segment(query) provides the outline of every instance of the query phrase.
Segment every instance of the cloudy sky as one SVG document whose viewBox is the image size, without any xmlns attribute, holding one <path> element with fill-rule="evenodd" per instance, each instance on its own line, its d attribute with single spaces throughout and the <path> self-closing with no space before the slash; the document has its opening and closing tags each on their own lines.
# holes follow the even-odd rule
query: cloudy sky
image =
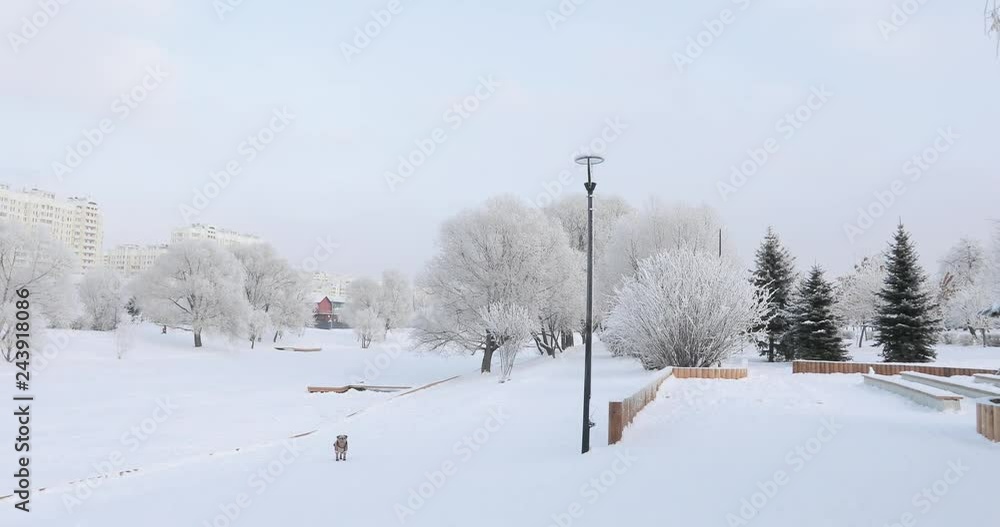
<svg viewBox="0 0 1000 527">
<path fill-rule="evenodd" d="M 451 214 L 497 193 L 511 193 L 537 204 L 571 192 L 584 202 L 581 174 L 570 159 L 580 149 L 598 149 L 608 160 L 598 171 L 598 196 L 618 194 L 639 205 L 650 197 L 712 205 L 725 220 L 727 236 L 748 260 L 768 224 L 773 224 L 803 266 L 816 262 L 841 273 L 859 257 L 880 250 L 899 217 L 912 231 L 928 266 L 959 236 L 986 237 L 990 218 L 1000 218 L 1000 96 L 1000 59 L 983 30 L 983 0 L 758 0 L 683 2 L 586 0 L 428 1 L 92 0 L 6 0 L 0 10 L 5 45 L 0 51 L 0 179 L 14 186 L 40 186 L 61 195 L 87 194 L 99 202 L 105 214 L 106 244 L 164 242 L 172 228 L 194 220 L 258 234 L 271 241 L 293 262 L 301 261 L 329 238 L 341 247 L 323 266 L 331 271 L 372 275 L 388 267 L 416 273 L 431 254 L 439 223 Z M 227 183 L 216 196 L 212 175 Z M 418 161 L 411 170 L 399 166 L 405 157 Z"/>
</svg>

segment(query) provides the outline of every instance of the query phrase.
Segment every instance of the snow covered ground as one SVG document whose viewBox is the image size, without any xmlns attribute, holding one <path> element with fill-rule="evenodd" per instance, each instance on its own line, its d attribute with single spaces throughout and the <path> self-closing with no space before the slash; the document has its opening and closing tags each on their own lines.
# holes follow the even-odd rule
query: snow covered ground
<svg viewBox="0 0 1000 527">
<path fill-rule="evenodd" d="M 114 358 L 109 335 L 73 333 L 72 345 L 36 378 L 36 485 L 54 488 L 34 495 L 30 516 L 14 510 L 9 500 L 0 501 L 0 525 L 91 526 L 147 526 L 399 525 L 456 526 L 739 525 L 782 526 L 997 525 L 988 499 L 1000 486 L 1000 448 L 976 435 L 971 405 L 954 415 L 935 412 L 862 384 L 859 375 L 792 375 L 788 364 L 767 364 L 751 357 L 751 378 L 739 381 L 670 379 L 616 447 L 606 447 L 606 401 L 635 391 L 655 376 L 628 360 L 612 358 L 598 345 L 594 367 L 592 453 L 580 456 L 582 352 L 576 348 L 553 360 L 526 351 L 506 385 L 478 375 L 478 358 L 358 349 L 348 332 L 308 331 L 302 343 L 324 345 L 324 352 L 298 354 L 217 346 L 201 351 L 187 349 L 189 334 L 164 335 L 145 327 L 134 352 L 121 361 Z M 307 395 L 305 385 L 355 383 L 380 353 L 394 356 L 368 383 L 418 385 L 464 373 L 459 379 L 403 397 L 384 394 Z M 942 364 L 1000 365 L 1000 349 L 942 348 Z M 137 472 L 92 483 L 93 488 L 65 483 L 94 473 L 118 451 Z M 157 398 L 168 398 L 175 407 L 134 450 L 121 439 L 132 427 L 157 418 Z M 334 463 L 330 445 L 341 432 L 350 436 L 349 461 Z M 317 428 L 319 432 L 292 441 L 283 438 Z"/>
</svg>

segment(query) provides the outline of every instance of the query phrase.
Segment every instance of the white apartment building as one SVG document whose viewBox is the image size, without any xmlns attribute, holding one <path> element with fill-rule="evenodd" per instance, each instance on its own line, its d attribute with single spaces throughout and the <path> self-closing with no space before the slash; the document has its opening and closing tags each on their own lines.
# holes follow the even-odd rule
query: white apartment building
<svg viewBox="0 0 1000 527">
<path fill-rule="evenodd" d="M 330 274 L 325 272 L 316 272 L 311 276 L 312 290 L 317 300 L 324 296 L 328 297 L 333 301 L 342 302 L 346 300 L 347 294 L 347 289 L 353 279 L 347 276 Z"/>
<path fill-rule="evenodd" d="M 228 247 L 239 245 L 261 243 L 264 241 L 256 236 L 225 229 L 218 228 L 212 225 L 198 224 L 193 224 L 189 226 L 180 228 L 174 230 L 171 237 L 171 243 L 175 243 L 186 240 L 205 240 L 214 241 Z"/>
<path fill-rule="evenodd" d="M 87 198 L 73 197 L 59 201 L 53 193 L 33 188 L 22 191 L 12 191 L 8 185 L 0 184 L 0 219 L 15 221 L 27 225 L 45 227 L 53 237 L 75 252 L 84 271 L 100 263 L 103 241 L 103 219 L 97 203 Z"/>
<path fill-rule="evenodd" d="M 152 267 L 156 260 L 169 249 L 167 244 L 153 245 L 122 244 L 104 254 L 104 267 L 114 270 L 124 276 L 130 277 L 143 272 Z"/>
</svg>

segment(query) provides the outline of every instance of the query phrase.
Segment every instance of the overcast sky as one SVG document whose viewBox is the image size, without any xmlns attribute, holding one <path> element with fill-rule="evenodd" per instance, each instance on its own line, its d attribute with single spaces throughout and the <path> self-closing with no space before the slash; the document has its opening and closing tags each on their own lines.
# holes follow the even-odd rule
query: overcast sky
<svg viewBox="0 0 1000 527">
<path fill-rule="evenodd" d="M 71 0 L 49 18 L 34 0 L 5 0 L 0 11 L 5 46 L 0 51 L 0 179 L 16 186 L 38 186 L 64 195 L 85 194 L 99 202 L 105 215 L 105 245 L 165 242 L 170 230 L 189 219 L 261 235 L 297 264 L 328 238 L 341 246 L 324 269 L 359 275 L 394 267 L 413 274 L 430 258 L 441 220 L 494 194 L 511 193 L 536 202 L 571 193 L 585 203 L 581 172 L 570 161 L 576 150 L 602 146 L 607 162 L 597 169 L 598 196 L 618 194 L 639 205 L 650 196 L 712 205 L 726 221 L 726 235 L 748 262 L 767 225 L 773 224 L 803 267 L 816 262 L 839 274 L 859 257 L 882 249 L 899 217 L 911 229 L 926 265 L 932 265 L 958 236 L 986 237 L 990 218 L 1000 218 L 1000 65 L 994 44 L 983 34 L 983 0 L 928 0 L 910 15 L 892 17 L 895 0 L 712 0 L 707 2 L 563 0 L 565 16 L 558 14 L 560 1 L 324 1 L 278 2 L 226 0 Z M 108 131 L 76 167 L 58 177 L 52 163 L 67 163 L 67 149 L 88 140 L 82 131 L 103 126 Z M 201 210 L 194 196 L 230 165 L 240 172 Z M 435 150 L 403 180 L 388 177 L 416 148 L 431 141 Z M 845 225 L 858 226 L 859 207 L 881 214 L 847 235 Z M 250 159 L 248 135 L 274 139 Z M 733 166 L 755 169 L 744 181 L 732 180 Z M 36 33 L 21 17 L 46 21 Z M 875 193 L 894 198 L 881 212 Z M 146 98 L 129 106 L 131 91 Z M 472 110 L 453 111 L 463 100 Z"/>
</svg>

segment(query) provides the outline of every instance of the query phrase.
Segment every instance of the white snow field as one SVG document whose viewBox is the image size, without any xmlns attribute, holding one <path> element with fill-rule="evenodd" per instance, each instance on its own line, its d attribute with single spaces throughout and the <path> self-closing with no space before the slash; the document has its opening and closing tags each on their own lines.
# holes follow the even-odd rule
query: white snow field
<svg viewBox="0 0 1000 527">
<path fill-rule="evenodd" d="M 669 379 L 615 447 L 606 446 L 607 400 L 629 394 L 657 376 L 629 360 L 610 357 L 600 344 L 595 348 L 592 453 L 580 456 L 582 351 L 578 346 L 553 360 L 526 349 L 507 384 L 477 374 L 479 357 L 397 353 L 377 382 L 417 385 L 463 373 L 461 378 L 407 395 L 361 393 L 306 395 L 305 384 L 355 382 L 379 348 L 360 351 L 347 332 L 308 331 L 302 343 L 324 345 L 324 352 L 303 354 L 215 347 L 201 351 L 186 349 L 188 334 L 161 335 L 146 327 L 134 352 L 119 362 L 102 334 L 74 334 L 74 344 L 37 378 L 34 463 L 37 485 L 53 487 L 33 496 L 30 515 L 15 510 L 9 500 L 0 501 L 0 525 L 89 526 L 431 526 L 728 526 L 995 526 L 999 520 L 991 499 L 1000 487 L 1000 447 L 976 435 L 971 400 L 957 413 L 936 412 L 884 391 L 861 385 L 861 375 L 792 375 L 790 365 L 750 361 L 751 378 L 737 381 Z M 134 451 L 119 439 L 132 426 L 155 415 L 157 397 L 169 397 L 176 406 Z M 136 472 L 95 481 L 89 487 L 64 483 L 100 472 L 91 465 L 107 461 L 117 449 Z M 340 433 L 351 437 L 348 462 L 333 462 L 332 441 Z M 1000 350 L 983 350 L 980 365 L 1000 364 Z M 941 363 L 971 349 L 941 349 Z M 316 427 L 319 432 L 294 440 L 281 439 Z"/>
</svg>

